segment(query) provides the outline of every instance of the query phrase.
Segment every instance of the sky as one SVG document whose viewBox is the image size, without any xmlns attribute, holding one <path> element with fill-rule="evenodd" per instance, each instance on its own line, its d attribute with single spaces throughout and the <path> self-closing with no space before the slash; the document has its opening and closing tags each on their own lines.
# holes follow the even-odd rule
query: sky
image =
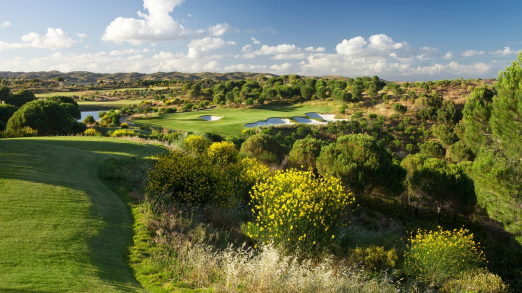
<svg viewBox="0 0 522 293">
<path fill-rule="evenodd" d="M 57 70 L 62 72 L 87 71 L 104 73 L 127 72 L 153 73 L 158 72 L 263 72 L 275 74 L 298 74 L 308 76 L 339 75 L 348 77 L 377 75 L 387 80 L 408 81 L 465 78 L 492 78 L 513 61 L 522 48 L 522 23 L 520 19 L 522 0 L 491 1 L 479 0 L 370 1 L 335 0 L 327 1 L 291 0 L 281 1 L 225 0 L 92 0 L 88 1 L 68 0 L 19 0 L 4 3 L 0 12 L 0 71 L 28 72 Z"/>
</svg>

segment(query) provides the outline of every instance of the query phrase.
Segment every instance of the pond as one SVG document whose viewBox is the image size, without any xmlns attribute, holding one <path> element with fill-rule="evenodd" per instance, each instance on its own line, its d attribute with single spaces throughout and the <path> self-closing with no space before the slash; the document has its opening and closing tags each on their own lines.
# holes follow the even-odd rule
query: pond
<svg viewBox="0 0 522 293">
<path fill-rule="evenodd" d="M 78 120 L 76 121 L 80 122 L 84 120 L 88 115 L 92 115 L 97 121 L 99 119 L 98 115 L 100 111 L 81 111 L 81 118 Z"/>
</svg>

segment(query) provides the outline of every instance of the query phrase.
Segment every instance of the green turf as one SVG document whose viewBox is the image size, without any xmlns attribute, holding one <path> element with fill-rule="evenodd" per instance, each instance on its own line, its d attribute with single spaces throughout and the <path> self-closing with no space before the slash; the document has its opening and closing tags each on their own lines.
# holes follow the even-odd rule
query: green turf
<svg viewBox="0 0 522 293">
<path fill-rule="evenodd" d="M 38 98 L 45 98 L 55 96 L 77 96 L 81 97 L 82 96 L 95 94 L 99 95 L 103 95 L 106 93 L 111 93 L 114 91 L 136 91 L 145 90 L 149 88 L 119 88 L 121 89 L 93 91 L 95 90 L 77 91 L 54 92 L 40 93 L 38 93 L 34 95 Z M 167 87 L 153 87 L 150 89 L 157 90 L 161 90 L 169 88 Z"/>
<path fill-rule="evenodd" d="M 164 114 L 161 118 L 151 119 L 139 119 L 131 121 L 137 125 L 142 125 L 188 131 L 197 132 L 210 132 L 226 136 L 239 134 L 245 128 L 245 124 L 252 123 L 269 118 L 290 118 L 294 116 L 305 116 L 305 113 L 310 112 L 328 113 L 334 109 L 334 106 L 324 105 L 316 105 L 304 104 L 302 105 L 271 105 L 256 109 L 245 109 L 223 108 L 200 111 L 170 114 Z M 198 117 L 208 115 L 223 117 L 220 121 L 204 121 Z"/>
<path fill-rule="evenodd" d="M 148 157 L 164 151 L 156 146 L 138 144 L 112 138 L 58 137 L 54 138 L 39 138 L 0 140 L 0 229 L 0 292 L 140 292 L 144 290 L 134 277 L 126 262 L 127 251 L 132 239 L 133 218 L 128 205 L 105 184 L 97 175 L 103 162 L 110 158 Z"/>
<path fill-rule="evenodd" d="M 139 104 L 143 101 L 152 101 L 154 100 L 147 99 L 145 100 L 141 99 L 138 99 L 134 100 L 127 100 L 109 101 L 105 102 L 85 101 L 78 101 L 79 109 L 82 111 L 89 111 L 117 109 L 117 108 L 128 107 L 134 104 Z"/>
</svg>

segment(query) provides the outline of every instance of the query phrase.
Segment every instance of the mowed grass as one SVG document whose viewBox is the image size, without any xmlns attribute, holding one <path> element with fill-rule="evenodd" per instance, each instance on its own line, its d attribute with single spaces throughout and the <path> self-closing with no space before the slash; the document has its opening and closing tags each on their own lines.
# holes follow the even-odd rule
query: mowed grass
<svg viewBox="0 0 522 293">
<path fill-rule="evenodd" d="M 93 91 L 95 90 L 77 91 L 52 92 L 44 93 L 38 93 L 34 95 L 38 98 L 44 98 L 56 96 L 75 96 L 75 95 L 80 97 L 83 96 L 95 94 L 104 96 L 102 95 L 106 94 L 111 93 L 114 91 L 120 92 L 121 91 L 136 91 L 145 90 L 149 88 L 118 88 L 120 89 Z M 161 90 L 169 88 L 169 87 L 161 86 L 163 87 L 153 87 L 149 89 L 157 90 Z M 176 87 L 170 87 L 173 88 L 173 89 Z"/>
<path fill-rule="evenodd" d="M 110 158 L 119 159 L 135 157 L 146 157 L 162 153 L 163 149 L 155 146 L 138 144 L 122 140 L 106 138 L 70 137 L 40 138 L 0 140 L 0 229 L 0 292 L 140 292 L 144 290 L 134 277 L 126 262 L 128 248 L 132 241 L 133 218 L 129 206 L 105 184 L 97 175 L 103 162 Z"/>
<path fill-rule="evenodd" d="M 122 100 L 102 102 L 90 101 L 78 101 L 79 109 L 82 111 L 108 110 L 112 109 L 116 109 L 124 107 L 128 107 L 135 104 L 139 104 L 143 101 L 154 101 L 151 99 L 137 99 L 133 100 L 129 99 L 130 100 Z"/>
<path fill-rule="evenodd" d="M 304 117 L 307 112 L 330 113 L 334 108 L 334 106 L 326 105 L 320 105 L 304 104 L 302 105 L 269 105 L 256 109 L 219 108 L 202 111 L 168 114 L 163 114 L 160 118 L 148 119 L 141 119 L 131 120 L 137 125 L 142 125 L 195 132 L 210 132 L 225 136 L 240 134 L 242 130 L 246 128 L 244 124 L 253 123 L 270 118 L 291 118 L 295 116 L 299 116 Z M 207 115 L 222 117 L 222 119 L 215 121 L 206 121 L 200 118 L 199 117 Z"/>
</svg>

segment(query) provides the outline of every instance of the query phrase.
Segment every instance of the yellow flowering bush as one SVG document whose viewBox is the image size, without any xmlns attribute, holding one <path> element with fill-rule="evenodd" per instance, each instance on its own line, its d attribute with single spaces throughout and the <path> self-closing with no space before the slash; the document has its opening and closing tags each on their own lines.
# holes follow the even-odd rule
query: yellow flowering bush
<svg viewBox="0 0 522 293">
<path fill-rule="evenodd" d="M 183 147 L 186 151 L 190 153 L 199 155 L 204 154 L 207 149 L 210 145 L 210 141 L 204 137 L 202 136 L 191 135 L 185 139 L 183 143 Z"/>
<path fill-rule="evenodd" d="M 234 144 L 230 142 L 225 141 L 223 142 L 218 142 L 214 143 L 208 148 L 207 153 L 209 157 L 213 162 L 215 164 L 219 166 L 224 166 L 232 164 L 237 162 L 238 158 L 238 154 L 239 152 L 236 148 Z"/>
<path fill-rule="evenodd" d="M 168 154 L 160 156 L 152 169 L 148 174 L 147 192 L 157 200 L 161 201 L 167 199 L 178 202 L 191 205 L 196 205 L 213 203 L 221 205 L 228 205 L 230 187 L 228 181 L 224 179 L 219 169 L 205 156 L 197 156 L 185 155 L 178 151 L 175 151 Z"/>
<path fill-rule="evenodd" d="M 93 128 L 90 128 L 84 131 L 84 133 L 85 136 L 94 136 L 98 135 L 98 131 L 97 130 Z"/>
<path fill-rule="evenodd" d="M 264 243 L 273 241 L 275 245 L 280 245 L 289 252 L 298 250 L 302 253 L 309 255 L 322 252 L 332 244 L 338 224 L 339 217 L 354 200 L 353 196 L 345 191 L 339 179 L 333 178 L 326 180 L 315 176 L 312 171 L 299 171 L 292 169 L 287 171 L 277 171 L 265 181 L 257 183 L 253 188 L 251 192 L 253 211 L 256 217 L 256 228 L 248 229 L 250 237 Z"/>
<path fill-rule="evenodd" d="M 38 134 L 38 130 L 32 129 L 32 128 L 28 126 L 24 126 L 20 131 L 20 136 L 25 137 L 30 137 L 37 136 Z"/>
<path fill-rule="evenodd" d="M 132 130 L 122 129 L 117 129 L 119 130 L 115 130 L 111 135 L 113 137 L 122 137 L 135 136 L 139 135 L 134 131 Z"/>
<path fill-rule="evenodd" d="M 236 163 L 230 165 L 225 168 L 224 172 L 227 179 L 231 184 L 235 199 L 236 202 L 248 204 L 250 201 L 250 192 L 256 183 L 266 180 L 271 174 L 270 168 L 261 163 L 256 159 L 247 157 Z"/>
<path fill-rule="evenodd" d="M 440 228 L 436 231 L 426 231 L 418 230 L 415 236 L 411 238 L 411 243 L 408 250 L 405 254 L 404 270 L 406 274 L 417 277 L 420 280 L 436 284 L 442 284 L 446 279 L 455 277 L 461 273 L 478 268 L 485 260 L 484 256 L 473 239 L 473 234 L 469 234 L 468 230 L 462 228 L 459 230 L 445 231 Z"/>
<path fill-rule="evenodd" d="M 127 123 L 122 123 L 120 126 L 120 128 L 124 129 L 128 129 L 129 128 L 129 124 Z"/>
</svg>

